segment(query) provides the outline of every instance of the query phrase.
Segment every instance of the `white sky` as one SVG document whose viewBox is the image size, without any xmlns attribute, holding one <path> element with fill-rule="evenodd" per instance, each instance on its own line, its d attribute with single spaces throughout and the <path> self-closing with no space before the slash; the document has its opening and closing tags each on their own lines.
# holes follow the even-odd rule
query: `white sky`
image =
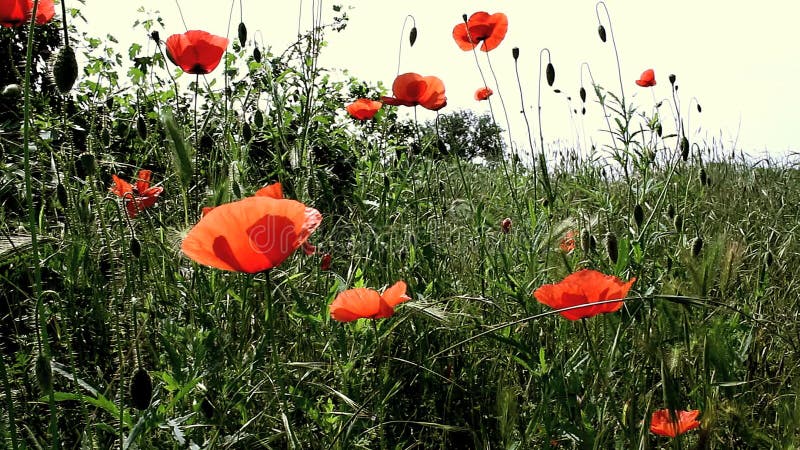
<svg viewBox="0 0 800 450">
<path fill-rule="evenodd" d="M 625 95 L 644 111 L 651 112 L 655 101 L 670 97 L 669 74 L 676 73 L 684 118 L 694 96 L 704 108 L 701 115 L 692 107 L 690 141 L 721 142 L 726 151 L 735 146 L 752 154 L 782 155 L 800 149 L 800 77 L 800 26 L 800 3 L 795 0 L 763 0 L 756 2 L 709 0 L 631 1 L 607 0 L 619 51 Z M 503 43 L 489 54 L 510 116 L 513 140 L 527 148 L 511 54 L 512 47 L 520 47 L 520 69 L 527 112 L 537 138 L 536 105 L 539 50 L 548 46 L 556 72 L 556 86 L 573 98 L 573 106 L 579 110 L 580 63 L 588 62 L 597 83 L 618 94 L 619 84 L 610 36 L 604 45 L 598 37 L 594 1 L 581 0 L 540 2 L 517 0 L 340 0 L 323 4 L 326 23 L 332 16 L 331 6 L 337 2 L 347 7 L 350 20 L 346 31 L 325 35 L 329 44 L 322 52 L 322 67 L 342 69 L 367 82 L 381 81 L 390 88 L 396 74 L 398 45 L 404 18 L 412 13 L 420 34 L 414 47 L 408 49 L 407 30 L 404 36 L 401 71 L 440 76 L 447 89 L 448 105 L 442 112 L 469 107 L 479 113 L 488 110 L 486 103 L 473 101 L 473 92 L 482 85 L 472 53 L 459 50 L 451 36 L 452 29 L 463 15 L 477 11 L 504 12 L 509 16 L 509 31 Z M 110 33 L 119 40 L 124 54 L 131 42 L 145 43 L 146 37 L 132 30 L 138 7 L 159 11 L 167 26 L 161 37 L 185 31 L 174 0 L 88 0 L 83 12 L 89 21 L 87 32 L 100 38 Z M 258 31 L 263 42 L 279 54 L 296 36 L 299 12 L 303 29 L 308 28 L 312 2 L 243 0 L 244 18 L 251 39 Z M 585 122 L 571 121 L 565 97 L 543 88 L 543 129 L 546 142 L 559 140 L 569 146 L 593 141 L 601 145 L 608 142 L 601 113 L 585 75 L 589 101 Z M 231 3 L 217 0 L 182 0 L 180 4 L 188 27 L 226 36 Z M 650 89 L 642 89 L 633 83 L 646 68 L 654 68 L 658 85 Z M 239 1 L 235 0 L 230 36 L 235 39 L 239 18 Z M 672 115 L 665 101 L 661 111 L 666 131 L 672 130 Z M 497 94 L 492 98 L 497 121 L 506 127 Z M 486 54 L 479 52 L 481 66 L 487 74 Z M 433 118 L 433 113 L 420 112 L 420 119 Z M 497 92 L 493 80 L 487 82 Z"/>
</svg>

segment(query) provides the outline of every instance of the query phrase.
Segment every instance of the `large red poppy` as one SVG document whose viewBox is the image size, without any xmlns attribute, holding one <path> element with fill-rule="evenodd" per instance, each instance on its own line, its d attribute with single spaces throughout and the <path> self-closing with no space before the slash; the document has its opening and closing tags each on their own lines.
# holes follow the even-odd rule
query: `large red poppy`
<svg viewBox="0 0 800 450">
<path fill-rule="evenodd" d="M 656 85 L 655 75 L 653 69 L 646 69 L 641 75 L 639 79 L 635 81 L 638 86 L 645 87 L 651 87 Z"/>
<path fill-rule="evenodd" d="M 20 26 L 30 20 L 33 8 L 33 0 L 0 0 L 0 25 L 7 27 L 11 27 Z M 55 15 L 54 0 L 40 0 L 37 9 L 36 20 L 36 24 L 42 25 L 52 20 Z"/>
<path fill-rule="evenodd" d="M 320 212 L 294 200 L 258 195 L 218 206 L 206 213 L 184 238 L 181 248 L 184 254 L 198 263 L 224 270 L 251 273 L 256 273 L 278 266 L 298 248 L 304 244 L 309 237 L 318 227 L 322 219 Z"/>
<path fill-rule="evenodd" d="M 217 67 L 228 45 L 228 39 L 199 30 L 190 30 L 182 34 L 173 34 L 166 41 L 167 54 L 171 61 L 180 67 L 184 72 L 192 74 L 208 74 Z"/>
<path fill-rule="evenodd" d="M 398 281 L 392 286 L 388 288 L 381 294 L 374 290 L 366 288 L 358 288 L 346 290 L 338 294 L 336 298 L 330 305 L 329 309 L 331 317 L 337 321 L 348 322 L 363 318 L 375 319 L 392 317 L 396 305 L 411 299 L 406 294 L 406 282 Z"/>
<path fill-rule="evenodd" d="M 385 104 L 396 106 L 413 106 L 420 105 L 427 109 L 436 111 L 447 105 L 447 99 L 445 95 L 445 88 L 442 80 L 434 76 L 422 76 L 416 73 L 406 73 L 398 76 L 395 80 L 392 87 L 394 97 L 383 97 L 382 99 Z"/>
<path fill-rule="evenodd" d="M 650 431 L 655 434 L 673 438 L 690 430 L 700 426 L 700 422 L 696 420 L 700 413 L 700 410 L 680 411 L 675 411 L 675 417 L 678 422 L 674 422 L 668 409 L 664 409 L 653 412 L 650 423 Z"/>
<path fill-rule="evenodd" d="M 481 11 L 472 14 L 466 23 L 461 23 L 455 26 L 453 30 L 453 37 L 459 47 L 463 50 L 468 51 L 474 49 L 478 44 L 482 42 L 480 49 L 485 52 L 491 51 L 501 43 L 507 33 L 508 27 L 508 19 L 506 15 L 502 13 L 497 13 L 490 15 L 486 12 Z"/>
<path fill-rule="evenodd" d="M 474 95 L 475 100 L 480 101 L 487 100 L 493 93 L 492 89 L 491 89 L 487 87 L 485 87 L 477 89 Z"/>
<path fill-rule="evenodd" d="M 578 272 L 571 274 L 556 284 L 543 285 L 534 292 L 535 298 L 540 302 L 553 308 L 558 309 L 608 300 L 621 299 L 625 298 L 636 278 L 624 282 L 614 276 L 605 275 L 593 270 L 585 269 Z M 622 307 L 623 301 L 563 311 L 559 313 L 564 317 L 570 320 L 575 320 L 586 317 L 591 317 L 598 314 L 618 311 Z"/>
<path fill-rule="evenodd" d="M 163 191 L 163 187 L 159 186 L 150 187 L 150 182 L 152 174 L 150 170 L 139 170 L 137 182 L 133 185 L 115 175 L 112 175 L 113 185 L 110 190 L 115 194 L 122 198 L 129 217 L 134 218 L 142 210 L 150 207 L 154 205 Z"/>
<path fill-rule="evenodd" d="M 382 102 L 364 98 L 360 98 L 354 102 L 347 105 L 346 109 L 351 116 L 359 120 L 367 120 L 372 119 L 382 106 Z"/>
</svg>

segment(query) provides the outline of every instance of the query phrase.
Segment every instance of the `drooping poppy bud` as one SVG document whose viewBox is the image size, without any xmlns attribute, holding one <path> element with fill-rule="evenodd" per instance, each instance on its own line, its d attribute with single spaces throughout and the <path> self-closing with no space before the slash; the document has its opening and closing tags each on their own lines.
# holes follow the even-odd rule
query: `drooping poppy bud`
<svg viewBox="0 0 800 450">
<path fill-rule="evenodd" d="M 53 385 L 52 376 L 52 369 L 50 359 L 42 353 L 36 358 L 35 368 L 35 372 L 37 380 L 41 393 L 46 395 L 52 392 Z"/>
<path fill-rule="evenodd" d="M 501 230 L 504 234 L 508 234 L 511 230 L 512 225 L 512 221 L 510 218 L 506 218 L 501 221 Z"/>
<path fill-rule="evenodd" d="M 332 256 L 330 253 L 326 253 L 322 256 L 320 264 L 320 270 L 325 271 L 331 270 L 330 269 L 332 261 Z"/>
<path fill-rule="evenodd" d="M 555 70 L 553 65 L 549 62 L 546 68 L 546 77 L 548 85 L 552 87 L 554 83 L 555 77 Z"/>
<path fill-rule="evenodd" d="M 699 236 L 692 241 L 692 248 L 691 252 L 693 257 L 698 257 L 702 250 L 703 246 L 703 239 Z"/>
<path fill-rule="evenodd" d="M 600 38 L 602 42 L 606 42 L 607 37 L 606 35 L 606 31 L 603 25 L 601 23 L 598 28 L 598 33 Z"/>
<path fill-rule="evenodd" d="M 579 95 L 581 99 L 581 100 L 584 104 L 586 101 L 586 91 L 584 87 L 582 86 L 581 86 L 579 91 Z"/>
<path fill-rule="evenodd" d="M 56 196 L 59 203 L 62 207 L 66 208 L 68 205 L 68 197 L 66 189 L 62 183 L 58 183 L 56 191 Z"/>
<path fill-rule="evenodd" d="M 76 171 L 78 175 L 82 179 L 95 174 L 97 169 L 96 160 L 93 154 L 85 152 L 78 156 L 78 160 L 76 166 Z"/>
<path fill-rule="evenodd" d="M 238 38 L 241 46 L 243 47 L 246 45 L 247 37 L 247 30 L 246 26 L 242 21 L 238 26 Z"/>
<path fill-rule="evenodd" d="M 53 80 L 58 90 L 63 94 L 69 93 L 78 76 L 78 67 L 75 54 L 72 48 L 67 46 L 62 48 L 56 56 L 52 71 Z"/>
<path fill-rule="evenodd" d="M 257 46 L 253 51 L 253 58 L 257 63 L 261 63 L 262 59 L 262 55 L 260 50 Z"/>
<path fill-rule="evenodd" d="M 157 30 L 153 30 L 150 34 L 150 38 L 158 44 L 160 44 L 161 40 L 160 39 L 160 34 Z"/>
<path fill-rule="evenodd" d="M 674 74 L 670 74 L 669 77 L 668 77 L 671 84 L 674 85 L 676 81 L 676 75 Z"/>
<path fill-rule="evenodd" d="M 410 45 L 412 48 L 416 41 L 418 33 L 417 29 L 414 25 L 411 30 L 409 35 L 409 39 Z"/>
<path fill-rule="evenodd" d="M 584 253 L 588 254 L 592 248 L 591 243 L 592 236 L 588 230 L 584 229 L 580 235 L 580 239 L 581 249 Z"/>
<path fill-rule="evenodd" d="M 210 401 L 207 396 L 203 398 L 200 404 L 200 409 L 204 416 L 208 419 L 212 419 L 215 415 L 216 409 L 211 401 Z"/>
<path fill-rule="evenodd" d="M 701 185 L 706 186 L 708 183 L 708 177 L 706 172 L 704 168 L 701 168 L 699 174 L 699 179 L 701 183 Z"/>
<path fill-rule="evenodd" d="M 256 110 L 255 114 L 254 115 L 254 122 L 255 126 L 259 129 L 263 127 L 264 123 L 264 119 L 263 114 L 260 110 Z"/>
<path fill-rule="evenodd" d="M 676 212 L 675 207 L 673 204 L 669 204 L 667 211 L 667 214 L 670 219 L 673 219 L 675 216 Z"/>
<path fill-rule="evenodd" d="M 515 61 L 518 60 L 520 51 L 518 47 L 514 47 L 512 50 L 512 56 Z"/>
<path fill-rule="evenodd" d="M 690 146 L 688 140 L 684 135 L 681 140 L 680 146 L 681 150 L 681 154 L 683 161 L 687 161 L 688 159 Z"/>
<path fill-rule="evenodd" d="M 138 368 L 134 373 L 130 381 L 129 392 L 131 404 L 136 410 L 145 410 L 150 406 L 153 390 L 152 380 L 147 370 L 143 368 Z"/>
<path fill-rule="evenodd" d="M 683 231 L 683 218 L 680 214 L 676 214 L 674 217 L 673 221 L 673 225 L 675 229 L 679 233 Z"/>
<path fill-rule="evenodd" d="M 129 245 L 131 253 L 135 258 L 139 258 L 141 255 L 141 245 L 139 241 L 136 237 L 132 237 L 130 241 L 130 245 Z"/>
<path fill-rule="evenodd" d="M 138 115 L 137 117 L 137 121 L 136 126 L 139 137 L 144 141 L 147 137 L 147 128 L 146 123 L 142 115 Z"/>
<path fill-rule="evenodd" d="M 252 131 L 251 127 L 249 123 L 245 122 L 242 127 L 242 136 L 245 142 L 250 142 L 253 136 L 252 135 Z"/>
<path fill-rule="evenodd" d="M 609 232 L 606 237 L 606 247 L 607 255 L 612 263 L 616 264 L 618 259 L 618 243 L 617 238 L 615 234 L 611 232 Z"/>
<path fill-rule="evenodd" d="M 16 84 L 9 84 L 4 87 L 2 91 L 2 96 L 8 98 L 15 98 L 19 97 L 22 91 L 20 85 Z"/>
<path fill-rule="evenodd" d="M 702 109 L 700 104 L 698 102 L 696 105 L 698 113 L 702 113 Z"/>
<path fill-rule="evenodd" d="M 637 227 L 641 227 L 642 224 L 644 219 L 644 213 L 643 208 L 640 204 L 636 204 L 634 208 L 634 220 L 637 226 Z"/>
</svg>

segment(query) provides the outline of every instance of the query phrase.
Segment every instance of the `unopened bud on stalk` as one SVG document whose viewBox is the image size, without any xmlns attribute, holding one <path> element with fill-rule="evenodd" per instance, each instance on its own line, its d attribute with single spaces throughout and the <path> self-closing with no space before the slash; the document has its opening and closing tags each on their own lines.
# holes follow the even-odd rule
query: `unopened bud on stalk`
<svg viewBox="0 0 800 450">
<path fill-rule="evenodd" d="M 581 231 L 580 240 L 581 249 L 584 253 L 588 254 L 591 249 L 591 242 L 592 236 L 588 230 L 585 229 Z"/>
<path fill-rule="evenodd" d="M 132 237 L 130 241 L 130 249 L 131 253 L 135 258 L 139 258 L 141 255 L 141 245 L 139 241 L 136 237 Z"/>
<path fill-rule="evenodd" d="M 468 18 L 467 14 L 462 14 L 462 19 L 464 23 L 468 22 Z"/>
<path fill-rule="evenodd" d="M 555 77 L 555 70 L 553 65 L 549 62 L 546 68 L 546 77 L 548 85 L 552 87 L 554 83 Z"/>
<path fill-rule="evenodd" d="M 139 136 L 142 140 L 146 140 L 148 132 L 147 128 L 146 123 L 142 115 L 138 115 L 136 124 L 137 132 Z"/>
<path fill-rule="evenodd" d="M 238 26 L 238 38 L 241 46 L 243 47 L 246 45 L 247 37 L 247 30 L 246 26 L 242 21 Z"/>
<path fill-rule="evenodd" d="M 262 59 L 262 55 L 260 49 L 257 47 L 255 47 L 253 51 L 253 58 L 257 63 L 261 63 Z"/>
<path fill-rule="evenodd" d="M 136 409 L 141 410 L 145 410 L 150 406 L 153 390 L 152 380 L 146 369 L 142 368 L 138 368 L 134 373 L 131 379 L 129 389 L 131 405 Z"/>
<path fill-rule="evenodd" d="M 250 125 L 247 121 L 243 124 L 242 131 L 242 136 L 245 142 L 250 142 L 253 136 L 252 135 L 252 130 Z"/>
<path fill-rule="evenodd" d="M 414 25 L 411 30 L 409 36 L 409 41 L 411 48 L 414 45 L 417 39 L 418 32 L 416 27 Z"/>
<path fill-rule="evenodd" d="M 59 203 L 65 209 L 68 205 L 68 198 L 67 191 L 63 184 L 59 182 L 56 189 L 56 196 Z"/>
<path fill-rule="evenodd" d="M 58 90 L 63 94 L 69 93 L 78 76 L 78 67 L 75 54 L 72 48 L 67 46 L 62 48 L 57 55 L 54 62 L 52 72 L 54 82 Z"/>
<path fill-rule="evenodd" d="M 606 247 L 607 255 L 612 263 L 616 264 L 618 257 L 618 243 L 617 238 L 615 234 L 611 232 L 608 232 L 606 238 Z"/>
<path fill-rule="evenodd" d="M 690 148 L 688 139 L 684 136 L 681 139 L 680 145 L 681 151 L 681 156 L 684 162 L 688 160 L 689 152 Z"/>
<path fill-rule="evenodd" d="M 673 222 L 674 227 L 676 231 L 680 233 L 681 232 L 683 231 L 683 218 L 680 214 L 676 214 L 674 217 Z"/>
<path fill-rule="evenodd" d="M 585 103 L 586 101 L 586 91 L 584 87 L 582 86 L 581 86 L 579 91 L 579 95 L 581 99 L 581 101 Z"/>
<path fill-rule="evenodd" d="M 518 47 L 514 47 L 513 49 L 512 47 L 512 56 L 515 61 L 518 60 L 520 51 Z"/>
<path fill-rule="evenodd" d="M 38 385 L 42 394 L 46 395 L 51 393 L 53 388 L 52 371 L 51 363 L 49 358 L 43 354 L 40 354 L 37 358 L 35 364 L 35 372 Z"/>
<path fill-rule="evenodd" d="M 668 77 L 671 84 L 674 85 L 676 81 L 676 76 L 674 74 L 670 74 L 669 77 Z"/>
<path fill-rule="evenodd" d="M 691 252 L 693 257 L 698 257 L 702 250 L 703 246 L 703 242 L 702 238 L 698 236 L 692 242 L 692 248 Z"/>
<path fill-rule="evenodd" d="M 504 234 L 508 234 L 511 230 L 512 225 L 512 221 L 510 218 L 506 218 L 502 220 L 501 225 L 501 230 Z"/>
<path fill-rule="evenodd" d="M 598 28 L 598 33 L 600 38 L 602 42 L 606 42 L 607 37 L 606 36 L 606 31 L 603 25 L 601 23 Z"/>
<path fill-rule="evenodd" d="M 636 204 L 634 208 L 633 214 L 634 216 L 634 220 L 637 226 L 637 227 L 641 227 L 644 219 L 644 212 L 642 207 L 640 204 Z"/>
</svg>

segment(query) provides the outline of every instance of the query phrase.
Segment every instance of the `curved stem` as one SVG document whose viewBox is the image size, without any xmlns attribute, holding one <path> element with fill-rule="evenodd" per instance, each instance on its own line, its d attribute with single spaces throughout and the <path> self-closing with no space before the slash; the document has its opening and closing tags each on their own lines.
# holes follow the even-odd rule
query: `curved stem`
<svg viewBox="0 0 800 450">
<path fill-rule="evenodd" d="M 621 68 L 617 46 L 615 41 L 615 37 L 609 13 L 606 5 L 604 1 L 599 1 L 596 5 L 596 13 L 598 22 L 602 24 L 600 17 L 599 7 L 602 6 L 606 16 L 610 32 L 617 65 L 621 96 L 622 110 L 625 111 L 625 101 L 624 88 L 622 80 L 621 72 Z"/>
<path fill-rule="evenodd" d="M 603 111 L 603 115 L 606 122 L 609 134 L 612 139 L 612 145 L 613 143 L 613 134 L 609 118 L 605 104 L 605 102 L 599 94 L 597 90 L 597 85 L 594 79 L 589 66 L 585 61 L 581 65 L 581 72 L 580 76 L 581 80 L 581 85 L 583 88 L 583 70 L 584 65 L 588 73 L 592 83 L 592 87 L 598 97 L 599 102 Z"/>
<path fill-rule="evenodd" d="M 409 14 L 404 20 L 403 25 L 401 29 L 401 33 L 398 50 L 398 58 L 396 76 L 399 76 L 401 59 L 403 42 L 405 35 L 405 30 L 406 24 L 409 18 L 411 18 L 414 29 L 416 27 L 415 18 Z"/>
<path fill-rule="evenodd" d="M 534 157 L 535 151 L 535 147 L 529 122 L 526 112 L 524 101 L 524 97 L 519 73 L 518 62 L 515 57 L 514 63 L 515 73 L 519 90 L 520 98 L 520 111 L 525 122 L 531 155 L 531 159 L 534 166 L 533 168 L 534 186 L 534 197 L 537 198 L 537 189 L 538 189 L 536 168 L 535 167 L 536 161 Z"/>
</svg>

